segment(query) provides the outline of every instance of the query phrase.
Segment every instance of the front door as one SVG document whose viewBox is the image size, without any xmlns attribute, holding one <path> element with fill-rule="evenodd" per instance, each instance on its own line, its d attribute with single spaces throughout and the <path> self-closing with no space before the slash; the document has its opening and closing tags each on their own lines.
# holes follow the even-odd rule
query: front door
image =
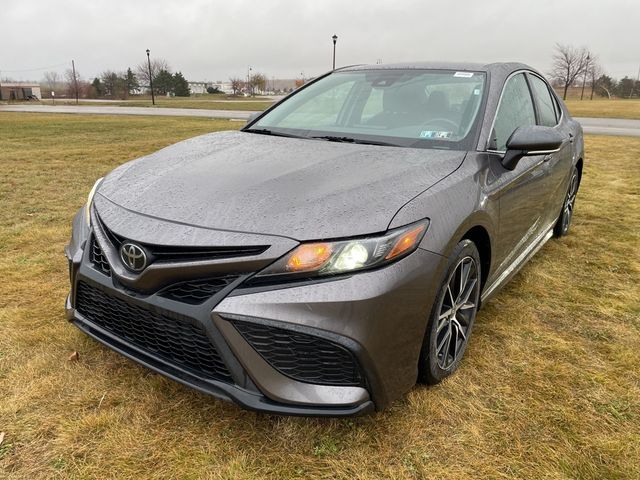
<svg viewBox="0 0 640 480">
<path fill-rule="evenodd" d="M 548 172 L 544 155 L 523 157 L 512 171 L 505 169 L 496 158 L 492 167 L 497 177 L 498 194 L 500 213 L 498 244 L 496 259 L 496 273 L 502 272 L 506 268 L 540 235 L 545 227 L 547 196 L 546 185 Z M 506 142 L 517 127 L 536 124 L 536 116 L 532 96 L 524 73 L 518 73 L 506 81 L 495 121 L 490 149 L 499 152 L 506 152 Z"/>
</svg>

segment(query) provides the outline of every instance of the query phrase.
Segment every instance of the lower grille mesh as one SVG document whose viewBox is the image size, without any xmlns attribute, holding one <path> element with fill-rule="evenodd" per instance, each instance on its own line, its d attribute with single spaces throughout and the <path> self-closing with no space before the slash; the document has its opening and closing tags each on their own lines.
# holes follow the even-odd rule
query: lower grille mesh
<svg viewBox="0 0 640 480">
<path fill-rule="evenodd" d="M 229 285 L 239 277 L 236 275 L 230 275 L 221 277 L 209 279 L 188 281 L 175 284 L 166 288 L 159 293 L 160 296 L 185 303 L 192 304 L 200 304 L 207 300 L 214 295 Z"/>
<path fill-rule="evenodd" d="M 90 251 L 89 253 L 91 262 L 97 270 L 106 275 L 110 277 L 111 271 L 110 266 L 102 250 L 95 239 L 92 239 L 90 246 Z"/>
<path fill-rule="evenodd" d="M 333 342 L 314 336 L 266 325 L 237 321 L 233 321 L 234 326 L 252 347 L 261 354 L 264 359 L 280 372 L 296 380 L 317 384 L 351 386 L 363 384 L 357 363 L 351 352 L 344 347 Z"/>
<path fill-rule="evenodd" d="M 191 372 L 201 377 L 232 382 L 229 371 L 202 328 L 186 321 L 177 320 L 125 302 L 81 281 L 78 284 L 76 296 L 76 308 L 86 319 L 136 346 L 173 364 Z"/>
</svg>

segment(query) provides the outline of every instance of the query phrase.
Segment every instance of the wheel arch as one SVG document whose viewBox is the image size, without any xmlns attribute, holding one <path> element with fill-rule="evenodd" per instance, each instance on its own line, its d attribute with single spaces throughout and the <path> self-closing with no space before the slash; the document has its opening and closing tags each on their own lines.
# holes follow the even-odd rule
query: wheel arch
<svg viewBox="0 0 640 480">
<path fill-rule="evenodd" d="M 461 241 L 466 239 L 472 241 L 476 246 L 480 257 L 481 267 L 481 291 L 484 286 L 488 278 L 491 266 L 492 250 L 491 239 L 487 230 L 482 225 L 476 225 L 471 228 L 464 234 L 460 240 Z"/>
<path fill-rule="evenodd" d="M 578 180 L 578 184 L 580 185 L 583 173 L 583 159 L 580 157 L 576 163 L 576 167 L 578 170 L 579 177 Z"/>
</svg>

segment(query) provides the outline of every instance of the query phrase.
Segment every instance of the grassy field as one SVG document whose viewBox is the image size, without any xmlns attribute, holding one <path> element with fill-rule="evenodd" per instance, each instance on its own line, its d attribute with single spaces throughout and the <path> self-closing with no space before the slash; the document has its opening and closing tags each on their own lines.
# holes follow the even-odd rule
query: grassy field
<svg viewBox="0 0 640 480">
<path fill-rule="evenodd" d="M 47 115 L 0 113 L 0 381 L 0 432 L 6 433 L 0 447 L 0 479 L 84 478 L 346 478 L 471 478 L 640 479 L 640 253 L 640 138 L 588 137 L 584 177 L 570 236 L 549 242 L 509 285 L 480 311 L 467 356 L 459 372 L 436 388 L 417 387 L 387 410 L 368 417 L 338 420 L 276 417 L 248 412 L 190 390 L 138 366 L 83 335 L 64 320 L 63 305 L 68 287 L 66 262 L 62 254 L 73 213 L 81 206 L 94 180 L 121 163 L 178 140 L 209 131 L 238 127 L 234 123 L 207 119 Z M 79 362 L 67 360 L 73 351 L 79 352 Z"/>
<path fill-rule="evenodd" d="M 565 102 L 572 115 L 578 117 L 597 117 L 612 118 L 635 119 L 640 119 L 640 99 L 614 99 L 610 100 L 600 98 L 592 100 L 584 99 L 584 100 L 568 98 Z"/>
</svg>

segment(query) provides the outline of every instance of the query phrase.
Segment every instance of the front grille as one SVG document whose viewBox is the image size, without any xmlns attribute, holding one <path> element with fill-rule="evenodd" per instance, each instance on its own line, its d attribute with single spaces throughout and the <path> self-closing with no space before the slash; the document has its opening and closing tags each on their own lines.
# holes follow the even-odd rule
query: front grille
<svg viewBox="0 0 640 480">
<path fill-rule="evenodd" d="M 348 386 L 362 385 L 362 380 L 356 360 L 348 349 L 333 342 L 314 336 L 275 327 L 259 324 L 237 321 L 233 321 L 234 326 L 252 347 L 260 353 L 265 360 L 284 375 L 299 381 L 317 384 Z"/>
<path fill-rule="evenodd" d="M 90 260 L 96 270 L 108 276 L 112 275 L 111 274 L 111 268 L 102 250 L 95 239 L 91 240 L 89 256 L 90 254 Z"/>
<path fill-rule="evenodd" d="M 198 246 L 167 246 L 151 244 L 139 242 L 150 254 L 156 261 L 175 262 L 222 259 L 258 255 L 266 251 L 269 247 L 268 245 L 248 246 L 196 247 Z M 121 244 L 129 240 L 108 229 L 97 214 L 96 217 L 99 227 L 117 251 Z"/>
<path fill-rule="evenodd" d="M 230 275 L 216 278 L 201 280 L 188 281 L 175 284 L 163 289 L 158 295 L 173 300 L 194 305 L 202 303 L 235 281 L 239 277 L 236 275 Z"/>
<path fill-rule="evenodd" d="M 76 295 L 76 308 L 86 319 L 128 342 L 170 363 L 191 372 L 200 377 L 232 382 L 230 374 L 219 354 L 209 340 L 203 328 L 191 323 L 187 320 L 181 321 L 126 302 L 80 280 Z"/>
</svg>

